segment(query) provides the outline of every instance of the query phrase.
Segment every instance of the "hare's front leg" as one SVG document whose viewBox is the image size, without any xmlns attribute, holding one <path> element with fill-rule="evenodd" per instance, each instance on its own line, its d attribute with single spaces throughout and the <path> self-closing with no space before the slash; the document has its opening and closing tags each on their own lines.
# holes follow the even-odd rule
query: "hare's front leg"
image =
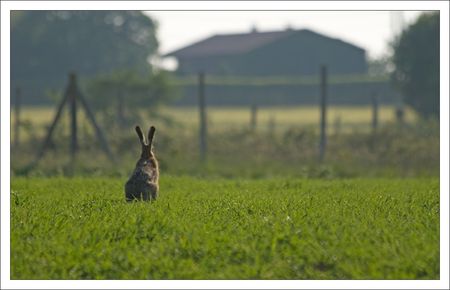
<svg viewBox="0 0 450 290">
<path fill-rule="evenodd" d="M 149 182 L 146 184 L 146 188 L 144 196 L 144 200 L 148 201 L 149 200 L 156 200 L 158 193 L 158 187 L 155 183 Z"/>
</svg>

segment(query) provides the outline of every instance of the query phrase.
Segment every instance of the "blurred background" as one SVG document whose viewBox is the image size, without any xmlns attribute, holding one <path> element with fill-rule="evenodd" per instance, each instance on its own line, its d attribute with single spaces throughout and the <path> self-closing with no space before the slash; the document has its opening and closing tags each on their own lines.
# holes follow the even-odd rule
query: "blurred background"
<svg viewBox="0 0 450 290">
<path fill-rule="evenodd" d="M 134 130 L 136 123 L 142 127 L 157 126 L 155 150 L 160 162 L 162 174 L 253 178 L 280 176 L 331 178 L 369 176 L 386 177 L 439 176 L 439 13 L 415 11 L 152 11 L 11 11 L 11 175 L 45 176 L 62 175 L 117 176 L 124 177 L 130 174 L 140 153 L 140 145 Z"/>
</svg>

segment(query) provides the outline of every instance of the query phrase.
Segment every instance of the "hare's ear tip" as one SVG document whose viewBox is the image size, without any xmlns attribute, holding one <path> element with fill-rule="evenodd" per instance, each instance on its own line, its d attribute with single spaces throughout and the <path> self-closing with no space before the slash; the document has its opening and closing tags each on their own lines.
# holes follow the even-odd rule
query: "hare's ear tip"
<svg viewBox="0 0 450 290">
<path fill-rule="evenodd" d="M 157 129 L 153 126 L 151 126 L 150 128 L 151 130 L 155 130 Z"/>
</svg>

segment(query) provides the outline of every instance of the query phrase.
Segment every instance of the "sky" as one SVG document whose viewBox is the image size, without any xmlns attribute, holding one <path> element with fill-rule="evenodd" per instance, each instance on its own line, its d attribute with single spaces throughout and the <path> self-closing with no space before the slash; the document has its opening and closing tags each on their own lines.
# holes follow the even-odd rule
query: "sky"
<svg viewBox="0 0 450 290">
<path fill-rule="evenodd" d="M 145 13 L 158 22 L 158 38 L 160 42 L 160 53 L 164 54 L 183 47 L 218 33 L 248 33 L 254 27 L 259 31 L 266 31 L 283 30 L 289 27 L 295 29 L 307 28 L 334 38 L 338 38 L 366 49 L 369 58 L 376 58 L 387 54 L 389 42 L 400 28 L 414 21 L 422 12 L 416 11 L 285 11 L 146 11 Z M 171 60 L 167 60 L 161 64 L 168 69 L 172 68 L 177 65 Z"/>
</svg>

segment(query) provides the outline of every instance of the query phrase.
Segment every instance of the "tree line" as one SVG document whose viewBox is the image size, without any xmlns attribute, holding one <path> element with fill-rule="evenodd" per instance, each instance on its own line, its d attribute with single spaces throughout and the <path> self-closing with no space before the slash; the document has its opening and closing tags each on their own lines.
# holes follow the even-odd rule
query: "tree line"
<svg viewBox="0 0 450 290">
<path fill-rule="evenodd" d="M 170 100 L 173 90 L 167 73 L 155 71 L 148 59 L 158 54 L 157 24 L 154 20 L 139 11 L 13 11 L 11 15 L 11 93 L 19 84 L 25 93 L 23 102 L 39 104 L 45 101 L 45 96 L 51 96 L 50 90 L 61 91 L 66 83 L 68 71 L 75 71 L 86 79 L 85 86 L 90 96 L 96 96 L 90 100 L 98 110 L 112 109 L 121 118 L 126 118 L 126 106 L 133 107 L 148 105 L 154 106 Z M 404 29 L 391 43 L 392 54 L 384 61 L 373 62 L 377 73 L 388 73 L 382 67 L 390 64 L 394 69 L 389 73 L 393 84 L 403 96 L 404 102 L 426 118 L 439 118 L 439 13 L 431 13 L 427 12 L 420 15 L 416 21 Z M 124 95 L 127 101 L 125 107 Z"/>
</svg>

